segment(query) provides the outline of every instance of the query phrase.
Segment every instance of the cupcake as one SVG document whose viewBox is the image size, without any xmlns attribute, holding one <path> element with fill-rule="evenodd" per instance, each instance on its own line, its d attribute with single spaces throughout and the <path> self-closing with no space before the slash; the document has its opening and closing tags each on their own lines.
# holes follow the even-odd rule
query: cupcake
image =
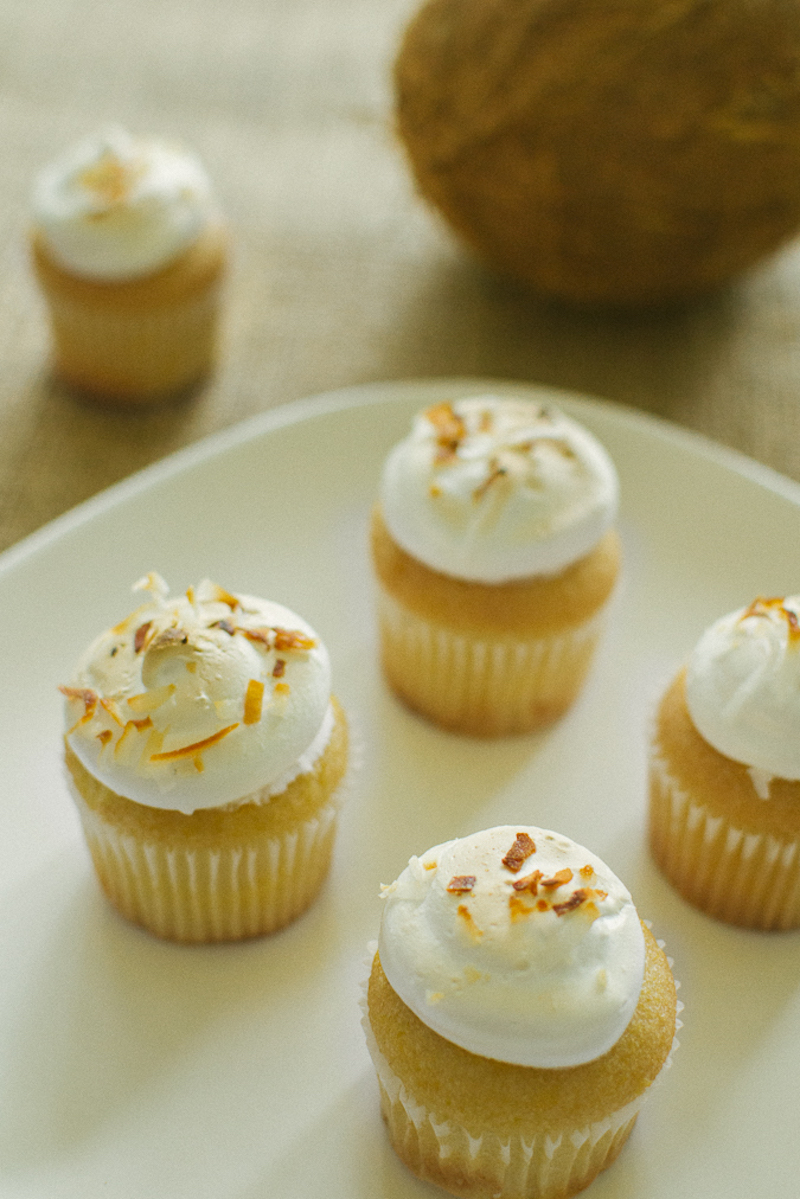
<svg viewBox="0 0 800 1199">
<path fill-rule="evenodd" d="M 668 879 L 687 900 L 711 916 L 736 925 L 762 930 L 800 928 L 800 600 L 800 596 L 761 599 L 718 620 L 706 631 L 666 691 L 657 711 L 650 758 L 649 833 L 653 856 Z"/>
<path fill-rule="evenodd" d="M 558 719 L 574 701 L 583 683 L 620 565 L 620 544 L 613 526 L 618 503 L 618 479 L 609 455 L 588 430 L 556 409 L 523 399 L 477 396 L 438 404 L 416 415 L 411 432 L 387 457 L 372 525 L 372 554 L 377 580 L 379 624 L 383 670 L 391 688 L 408 706 L 442 727 L 479 737 L 528 732 Z"/>
<path fill-rule="evenodd" d="M 500 1199 L 564 1199 L 585 1187 L 616 1158 L 631 1131 L 648 1090 L 669 1061 L 679 1010 L 668 960 L 637 914 L 628 891 L 601 860 L 567 838 L 539 828 L 512 826 L 494 828 L 435 847 L 409 865 L 385 892 L 380 937 L 367 988 L 364 1023 L 380 1086 L 382 1110 L 394 1149 L 414 1174 L 460 1196 Z"/>
<path fill-rule="evenodd" d="M 207 581 L 177 598 L 169 598 L 164 582 L 153 573 L 136 585 L 150 594 L 144 604 L 89 645 L 64 693 L 66 704 L 65 754 L 68 777 L 98 878 L 108 898 L 125 917 L 164 938 L 188 942 L 233 940 L 272 932 L 298 917 L 314 900 L 328 872 L 347 758 L 347 725 L 342 709 L 331 695 L 329 657 L 317 634 L 303 619 L 281 605 L 248 595 L 233 595 Z"/>
<path fill-rule="evenodd" d="M 203 164 L 188 150 L 152 138 L 138 138 L 114 127 L 80 143 L 40 172 L 33 191 L 32 259 L 35 273 L 48 305 L 54 344 L 54 370 L 65 383 L 105 401 L 150 403 L 184 391 L 208 374 L 215 360 L 220 286 L 227 259 L 227 238 Z"/>
</svg>

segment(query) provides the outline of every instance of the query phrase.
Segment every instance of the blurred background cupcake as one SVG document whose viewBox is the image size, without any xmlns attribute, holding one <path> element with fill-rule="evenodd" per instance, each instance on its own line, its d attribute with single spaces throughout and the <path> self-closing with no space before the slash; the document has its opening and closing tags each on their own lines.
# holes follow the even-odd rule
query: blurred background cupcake
<svg viewBox="0 0 800 1199">
<path fill-rule="evenodd" d="M 154 138 L 136 137 L 114 126 L 99 132 L 69 149 L 41 172 L 34 185 L 31 241 L 34 270 L 48 306 L 53 338 L 54 371 L 66 383 L 101 400 L 136 403 L 152 402 L 184 392 L 211 372 L 216 354 L 221 283 L 227 262 L 227 236 L 203 164 L 190 150 Z"/>
<path fill-rule="evenodd" d="M 760 599 L 717 620 L 700 639 L 687 662 L 668 687 L 657 712 L 650 757 L 650 841 L 656 862 L 681 895 L 707 914 L 736 925 L 767 930 L 800 927 L 800 596 Z"/>
<path fill-rule="evenodd" d="M 65 754 L 70 784 L 99 880 L 110 901 L 126 917 L 167 939 L 198 942 L 233 940 L 272 932 L 299 916 L 312 903 L 328 873 L 348 756 L 347 722 L 330 689 L 330 662 L 324 645 L 308 623 L 282 605 L 251 596 L 235 596 L 209 581 L 173 599 L 159 576 L 152 574 L 140 583 L 150 597 L 126 618 L 91 643 L 62 692 L 66 700 Z"/>
<path fill-rule="evenodd" d="M 588 1185 L 617 1156 L 632 1129 L 647 1092 L 670 1058 L 679 1008 L 668 960 L 638 916 L 627 889 L 600 859 L 567 838 L 538 827 L 500 826 L 437 846 L 411 861 L 395 882 L 386 888 L 378 949 L 373 960 L 366 1001 L 365 1028 L 380 1087 L 382 1110 L 395 1151 L 416 1175 L 462 1197 L 490 1195 L 498 1199 L 565 1199 Z"/>
<path fill-rule="evenodd" d="M 528 400 L 482 395 L 440 403 L 418 414 L 411 432 L 387 457 L 372 525 L 372 555 L 378 582 L 378 604 L 383 670 L 393 690 L 412 708 L 445 728 L 482 737 L 525 732 L 554 721 L 573 703 L 584 681 L 602 625 L 603 615 L 619 572 L 621 549 L 614 525 L 618 502 L 618 477 L 609 455 L 589 431 L 554 407 Z"/>
</svg>

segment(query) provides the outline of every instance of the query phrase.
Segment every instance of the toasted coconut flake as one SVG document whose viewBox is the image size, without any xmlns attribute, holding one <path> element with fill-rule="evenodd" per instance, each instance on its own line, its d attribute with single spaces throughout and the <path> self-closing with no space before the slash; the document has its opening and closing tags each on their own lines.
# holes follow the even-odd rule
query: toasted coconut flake
<svg viewBox="0 0 800 1199">
<path fill-rule="evenodd" d="M 91 688 L 76 688 L 64 685 L 60 685 L 58 689 L 67 699 L 83 702 L 85 714 L 90 709 L 93 711 L 98 702 L 98 696 Z"/>
<path fill-rule="evenodd" d="M 261 719 L 264 690 L 264 682 L 250 678 L 247 687 L 244 702 L 244 712 L 243 721 L 245 725 L 251 725 L 257 723 Z"/>
<path fill-rule="evenodd" d="M 135 712 L 145 714 L 156 710 L 167 702 L 176 689 L 175 684 L 171 684 L 129 697 L 127 701 L 129 707 Z"/>
<path fill-rule="evenodd" d="M 156 729 L 152 728 L 142 749 L 139 761 L 142 763 L 147 763 L 151 755 L 155 754 L 161 751 L 163 745 L 164 733 Z"/>
<path fill-rule="evenodd" d="M 186 645 L 189 641 L 189 634 L 184 630 L 177 626 L 173 626 L 164 630 L 155 637 L 148 648 L 155 650 L 167 649 L 177 645 Z"/>
<path fill-rule="evenodd" d="M 135 653 L 138 654 L 144 647 L 146 642 L 147 636 L 151 629 L 153 624 L 152 620 L 148 620 L 139 626 L 135 631 L 133 644 Z"/>
<path fill-rule="evenodd" d="M 544 877 L 541 870 L 536 870 L 522 878 L 513 881 L 512 886 L 515 891 L 520 892 L 529 892 L 532 896 L 537 896 L 540 880 Z"/>
<path fill-rule="evenodd" d="M 571 881 L 573 877 L 573 872 L 569 867 L 558 871 L 550 879 L 542 879 L 541 884 L 542 888 L 554 889 Z"/>
<path fill-rule="evenodd" d="M 274 694 L 282 696 L 288 696 L 291 689 L 288 683 L 282 682 L 278 682 L 274 688 Z"/>
<path fill-rule="evenodd" d="M 274 647 L 276 651 L 299 650 L 308 650 L 314 648 L 317 644 L 316 640 L 299 630 L 291 630 L 278 627 L 274 627 Z"/>
<path fill-rule="evenodd" d="M 129 720 L 125 725 L 121 734 L 114 746 L 114 757 L 123 762 L 127 761 L 131 752 L 133 744 L 136 744 L 136 735 L 140 731 L 137 727 L 137 722 Z"/>
<path fill-rule="evenodd" d="M 133 587 L 133 591 L 144 591 L 148 592 L 157 600 L 166 598 L 169 592 L 169 587 L 161 575 L 155 571 L 150 571 L 143 577 L 136 582 Z"/>
<path fill-rule="evenodd" d="M 512 846 L 502 860 L 503 864 L 513 873 L 517 873 L 521 868 L 525 860 L 536 851 L 535 843 L 527 833 L 521 832 L 517 836 Z"/>
<path fill-rule="evenodd" d="M 795 612 L 785 606 L 784 601 L 785 597 L 757 597 L 742 614 L 740 621 L 752 616 L 768 616 L 771 610 L 775 610 L 786 621 L 788 629 L 788 637 L 790 644 L 800 641 L 800 622 Z"/>
<path fill-rule="evenodd" d="M 492 458 L 489 463 L 489 472 L 487 476 L 479 486 L 473 490 L 472 497 L 475 503 L 480 502 L 496 481 L 508 475 L 508 469 L 500 464 L 496 459 Z"/>
<path fill-rule="evenodd" d="M 110 716 L 113 721 L 121 727 L 123 726 L 123 722 L 121 718 L 118 706 L 115 701 L 104 698 L 99 699 L 100 707 Z"/>
<path fill-rule="evenodd" d="M 211 593 L 210 598 L 218 602 L 224 603 L 230 607 L 232 611 L 236 610 L 240 605 L 238 598 L 216 584 L 211 584 L 210 591 Z"/>
<path fill-rule="evenodd" d="M 272 676 L 275 678 L 280 678 L 284 675 L 286 667 L 286 659 L 277 658 L 272 671 Z"/>
<path fill-rule="evenodd" d="M 84 711 L 75 723 L 68 729 L 68 734 L 72 733 L 78 726 L 89 722 L 93 718 L 98 702 L 98 698 L 95 692 L 87 688 L 82 689 L 65 686 L 58 686 L 61 693 L 70 700 L 84 703 Z"/>
<path fill-rule="evenodd" d="M 445 889 L 450 893 L 461 894 L 469 893 L 475 885 L 476 881 L 476 876 L 472 875 L 453 876 Z"/>
<path fill-rule="evenodd" d="M 246 628 L 238 629 L 248 640 L 262 645 L 268 649 L 272 648 L 272 630 L 265 627 L 258 627 L 256 628 Z"/>
<path fill-rule="evenodd" d="M 103 747 L 113 738 L 113 733 L 111 729 L 104 729 L 96 735 L 96 739 L 100 742 Z"/>
<path fill-rule="evenodd" d="M 236 631 L 236 627 L 227 619 L 221 619 L 214 622 L 208 627 L 215 628 L 220 628 L 231 636 L 235 635 Z"/>
<path fill-rule="evenodd" d="M 586 901 L 589 895 L 588 891 L 584 888 L 580 888 L 575 890 L 567 900 L 553 904 L 553 910 L 559 917 L 578 907 Z"/>
<path fill-rule="evenodd" d="M 431 407 L 425 413 L 426 419 L 434 426 L 437 436 L 437 446 L 436 461 L 441 464 L 450 461 L 456 456 L 460 444 L 466 435 L 466 427 L 464 421 L 455 411 L 451 402 L 445 401 Z"/>
<path fill-rule="evenodd" d="M 194 756 L 203 750 L 212 746 L 220 741 L 234 730 L 239 727 L 239 721 L 204 739 L 173 750 L 151 754 L 149 758 L 150 762 L 159 762 L 172 761 Z"/>
</svg>

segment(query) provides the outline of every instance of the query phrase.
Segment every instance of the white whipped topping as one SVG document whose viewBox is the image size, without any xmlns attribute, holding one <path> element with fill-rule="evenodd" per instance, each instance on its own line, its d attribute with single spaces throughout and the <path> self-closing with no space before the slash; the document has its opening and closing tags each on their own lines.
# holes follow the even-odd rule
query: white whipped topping
<svg viewBox="0 0 800 1199">
<path fill-rule="evenodd" d="M 330 709 L 330 666 L 327 651 L 311 627 L 296 614 L 281 605 L 246 595 L 233 596 L 207 581 L 178 598 L 169 598 L 162 580 L 153 573 L 141 582 L 151 597 L 120 624 L 100 635 L 85 652 L 65 693 L 68 743 L 87 769 L 114 792 L 145 805 L 190 813 L 201 808 L 223 807 L 256 791 L 277 794 L 301 771 L 310 767 L 326 745 L 333 724 Z"/>
<path fill-rule="evenodd" d="M 391 536 L 405 551 L 434 570 L 462 579 L 492 584 L 520 578 L 556 574 L 591 551 L 617 515 L 618 477 L 609 455 L 589 431 L 556 409 L 527 400 L 480 396 L 437 405 L 416 415 L 410 435 L 392 449 L 385 464 L 381 488 L 381 512 Z"/>
<path fill-rule="evenodd" d="M 644 941 L 640 921 L 627 889 L 600 859 L 567 838 L 535 826 L 500 826 L 432 848 L 420 858 L 413 857 L 399 878 L 383 892 L 385 900 L 379 942 L 380 959 L 390 985 L 423 1022 L 446 1039 L 475 1054 L 523 1066 L 568 1067 L 596 1059 L 610 1049 L 624 1032 L 636 1007 L 644 975 Z M 522 833 L 536 846 L 515 871 L 502 861 Z M 561 870 L 571 873 L 563 882 L 545 886 Z"/>
<path fill-rule="evenodd" d="M 172 261 L 197 239 L 214 212 L 209 179 L 200 160 L 188 150 L 151 138 L 137 138 L 115 127 L 102 131 L 72 147 L 42 171 L 35 182 L 32 200 L 34 221 L 56 263 L 78 275 L 101 281 L 121 281 L 153 273 Z"/>
<path fill-rule="evenodd" d="M 783 598 L 757 599 L 751 605 L 721 617 L 701 637 L 690 658 L 686 674 L 685 694 L 689 713 L 700 734 L 720 753 L 750 767 L 756 791 L 764 799 L 766 782 L 771 777 L 800 780 L 800 595 Z"/>
</svg>

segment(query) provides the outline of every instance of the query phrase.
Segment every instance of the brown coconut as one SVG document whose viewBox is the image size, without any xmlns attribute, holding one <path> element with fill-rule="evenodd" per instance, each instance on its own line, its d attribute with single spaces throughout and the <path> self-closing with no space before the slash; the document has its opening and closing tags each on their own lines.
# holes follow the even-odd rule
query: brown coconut
<svg viewBox="0 0 800 1199">
<path fill-rule="evenodd" d="M 398 125 L 421 191 L 483 259 L 548 294 L 583 303 L 655 303 L 687 298 L 719 286 L 781 245 L 800 228 L 800 0 L 487 0 L 428 0 L 407 29 L 395 67 Z"/>
</svg>

